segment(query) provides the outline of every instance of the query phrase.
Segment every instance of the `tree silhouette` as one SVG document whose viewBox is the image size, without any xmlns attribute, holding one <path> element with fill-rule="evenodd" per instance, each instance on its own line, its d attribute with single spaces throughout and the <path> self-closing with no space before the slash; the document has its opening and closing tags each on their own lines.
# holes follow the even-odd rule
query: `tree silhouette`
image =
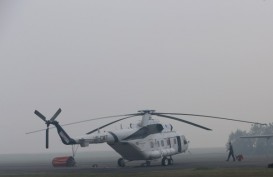
<svg viewBox="0 0 273 177">
<path fill-rule="evenodd" d="M 269 139 L 267 138 L 239 138 L 242 136 L 246 136 L 267 135 L 273 135 L 273 123 L 268 124 L 270 125 L 265 126 L 261 125 L 253 124 L 250 129 L 249 132 L 240 130 L 239 129 L 234 132 L 233 132 L 229 135 L 228 142 L 231 142 L 233 145 L 235 154 L 240 154 L 240 153 L 244 154 L 253 155 L 260 155 L 269 153 L 272 154 L 273 152 L 273 137 Z"/>
</svg>

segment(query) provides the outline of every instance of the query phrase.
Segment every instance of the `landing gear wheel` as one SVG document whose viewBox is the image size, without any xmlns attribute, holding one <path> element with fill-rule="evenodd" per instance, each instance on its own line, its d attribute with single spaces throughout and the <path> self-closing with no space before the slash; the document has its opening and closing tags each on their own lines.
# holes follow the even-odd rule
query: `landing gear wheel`
<svg viewBox="0 0 273 177">
<path fill-rule="evenodd" d="M 118 166 L 121 167 L 125 167 L 125 162 L 123 158 L 119 158 L 121 159 L 118 159 Z"/>
<path fill-rule="evenodd" d="M 168 165 L 173 165 L 173 159 L 171 158 L 169 159 L 168 160 Z"/>
<path fill-rule="evenodd" d="M 162 161 L 162 165 L 165 166 L 167 166 L 169 163 L 168 159 L 165 157 L 163 157 Z"/>
</svg>

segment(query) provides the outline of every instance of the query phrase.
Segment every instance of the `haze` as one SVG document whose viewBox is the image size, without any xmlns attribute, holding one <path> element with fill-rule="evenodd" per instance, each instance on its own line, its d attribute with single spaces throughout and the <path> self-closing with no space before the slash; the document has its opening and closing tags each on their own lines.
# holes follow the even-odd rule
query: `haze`
<svg viewBox="0 0 273 177">
<path fill-rule="evenodd" d="M 0 118 L 1 122 L 0 135 L 1 142 L 0 153 L 30 153 L 70 151 L 70 146 L 63 145 L 54 129 L 50 131 L 50 150 L 45 150 L 45 132 L 27 135 L 28 131 L 45 128 L 44 123 L 32 112 L 36 109 L 50 118 L 60 106 L 63 111 L 57 119 L 61 124 L 104 116 L 135 112 L 142 109 L 154 109 L 160 112 L 173 112 L 203 114 L 267 123 L 272 122 L 273 88 L 273 2 L 269 0 L 236 0 L 223 1 L 215 0 L 199 1 L 195 0 L 181 1 L 144 0 L 132 1 L 124 0 L 110 1 L 38 1 L 30 0 L 26 1 L 0 0 Z M 161 119 L 162 122 L 173 124 L 175 129 L 184 134 L 190 141 L 190 147 L 224 147 L 231 131 L 238 129 L 249 130 L 251 125 L 247 124 L 193 117 L 180 117 L 213 129 L 211 132 L 177 122 Z M 79 136 L 112 120 L 103 120 L 64 127 L 71 136 Z M 83 151 L 110 150 L 107 144 L 101 144 L 79 149 Z M 125 127 L 130 122 L 137 122 L 135 118 L 122 123 Z M 105 130 L 116 129 L 120 124 L 106 127 Z"/>
</svg>

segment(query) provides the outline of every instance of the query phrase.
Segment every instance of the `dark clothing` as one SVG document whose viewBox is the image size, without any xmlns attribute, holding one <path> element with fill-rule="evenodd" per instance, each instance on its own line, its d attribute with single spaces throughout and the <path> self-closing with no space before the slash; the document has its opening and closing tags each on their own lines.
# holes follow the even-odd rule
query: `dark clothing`
<svg viewBox="0 0 273 177">
<path fill-rule="evenodd" d="M 228 162 L 230 158 L 232 156 L 234 162 L 235 160 L 235 158 L 233 148 L 230 142 L 229 145 L 229 149 L 228 147 L 229 153 L 227 160 Z"/>
</svg>

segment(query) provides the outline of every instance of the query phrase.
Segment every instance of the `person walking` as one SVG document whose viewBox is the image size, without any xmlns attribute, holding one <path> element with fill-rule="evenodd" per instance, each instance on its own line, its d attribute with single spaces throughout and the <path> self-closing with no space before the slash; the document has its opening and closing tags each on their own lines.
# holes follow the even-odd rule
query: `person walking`
<svg viewBox="0 0 273 177">
<path fill-rule="evenodd" d="M 232 155 L 233 161 L 235 161 L 235 159 L 233 147 L 230 141 L 228 144 L 228 149 L 227 149 L 229 152 L 228 157 L 226 161 L 230 161 L 229 160 Z"/>
</svg>

